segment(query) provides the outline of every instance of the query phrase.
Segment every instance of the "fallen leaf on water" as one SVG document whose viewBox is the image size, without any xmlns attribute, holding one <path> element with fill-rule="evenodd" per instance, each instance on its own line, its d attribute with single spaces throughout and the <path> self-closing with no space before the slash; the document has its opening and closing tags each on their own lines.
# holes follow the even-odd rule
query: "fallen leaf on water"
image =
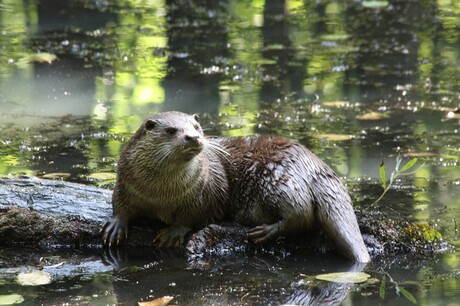
<svg viewBox="0 0 460 306">
<path fill-rule="evenodd" d="M 48 53 L 42 52 L 44 53 L 38 53 L 30 55 L 27 57 L 25 58 L 29 61 L 28 62 L 49 63 L 52 63 L 55 59 L 56 61 L 57 57 L 55 54 Z"/>
<path fill-rule="evenodd" d="M 70 173 L 61 173 L 57 172 L 59 173 L 48 173 L 43 175 L 42 178 L 47 179 L 55 179 L 53 180 L 62 179 L 66 179 L 70 177 Z"/>
<path fill-rule="evenodd" d="M 24 299 L 21 295 L 17 294 L 11 294 L 9 295 L 0 295 L 0 305 L 10 305 L 22 303 L 24 300 Z"/>
<path fill-rule="evenodd" d="M 152 300 L 151 301 L 139 302 L 138 303 L 139 306 L 165 306 L 167 305 L 172 301 L 174 297 L 170 296 L 163 296 L 163 297 Z"/>
<path fill-rule="evenodd" d="M 340 283 L 361 283 L 367 281 L 367 280 L 370 276 L 369 274 L 362 272 L 338 272 L 334 273 L 331 273 L 316 275 L 316 279 L 326 281 Z"/>
<path fill-rule="evenodd" d="M 366 0 L 362 2 L 362 6 L 366 8 L 375 9 L 381 9 L 385 8 L 389 6 L 389 1 L 370 0 L 369 0 Z"/>
<path fill-rule="evenodd" d="M 45 285 L 51 283 L 51 278 L 50 274 L 46 272 L 41 270 L 39 270 L 29 273 L 21 273 L 17 276 L 16 280 L 20 285 L 25 286 L 32 286 Z"/>
<path fill-rule="evenodd" d="M 371 121 L 372 120 L 379 120 L 390 117 L 388 112 L 385 113 L 372 111 L 361 115 L 357 115 L 356 118 L 359 120 L 367 120 Z"/>
<path fill-rule="evenodd" d="M 333 141 L 344 141 L 349 140 L 353 138 L 353 135 L 345 134 L 330 134 L 324 133 L 326 134 L 317 134 L 312 136 L 315 137 L 315 138 L 324 140 Z"/>
<path fill-rule="evenodd" d="M 116 179 L 116 173 L 112 172 L 100 172 L 98 173 L 93 173 L 87 176 L 88 179 L 91 180 L 99 181 L 106 180 L 112 180 Z"/>
<path fill-rule="evenodd" d="M 28 67 L 31 63 L 35 62 L 42 63 L 48 63 L 50 64 L 58 58 L 55 54 L 47 53 L 35 53 L 37 54 L 32 54 L 20 59 L 16 62 L 16 65 L 20 68 L 24 69 Z"/>
<path fill-rule="evenodd" d="M 351 103 L 347 101 L 327 101 L 322 103 L 324 106 L 335 107 L 347 107 L 351 106 Z"/>
<path fill-rule="evenodd" d="M 407 152 L 403 154 L 407 157 L 435 157 L 440 155 L 438 153 L 430 152 Z"/>
</svg>

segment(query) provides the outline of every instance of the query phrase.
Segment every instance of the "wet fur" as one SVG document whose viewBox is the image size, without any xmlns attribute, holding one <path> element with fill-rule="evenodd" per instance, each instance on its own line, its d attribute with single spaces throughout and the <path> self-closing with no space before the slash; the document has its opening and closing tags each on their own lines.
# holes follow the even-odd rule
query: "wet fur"
<svg viewBox="0 0 460 306">
<path fill-rule="evenodd" d="M 223 138 L 218 141 L 227 151 L 230 155 L 230 160 L 235 161 L 232 167 L 228 168 L 231 190 L 231 206 L 233 219 L 239 223 L 250 227 L 280 222 L 279 229 L 282 234 L 295 233 L 319 225 L 337 245 L 342 254 L 349 258 L 359 262 L 368 262 L 370 259 L 357 223 L 350 196 L 338 177 L 331 168 L 310 151 L 300 144 L 278 136 Z"/>
<path fill-rule="evenodd" d="M 129 220 L 139 215 L 147 215 L 171 225 L 178 225 L 196 229 L 229 216 L 234 221 L 253 228 L 249 233 L 257 240 L 263 242 L 274 236 L 294 233 L 318 225 L 334 240 L 342 254 L 355 261 L 366 262 L 370 260 L 358 226 L 349 195 L 337 176 L 327 165 L 302 145 L 278 136 L 241 137 L 206 139 L 195 118 L 179 112 L 166 112 L 150 117 L 141 126 L 122 153 L 119 163 L 118 177 L 113 197 L 114 221 L 103 229 L 105 238 L 111 243 L 124 232 Z M 198 153 L 184 154 L 191 147 L 183 140 L 192 136 L 197 138 L 203 149 Z M 164 132 L 172 127 L 178 131 L 173 137 Z"/>
<path fill-rule="evenodd" d="M 203 150 L 190 161 L 182 158 L 179 153 L 185 148 L 181 136 L 186 133 L 191 134 L 198 133 L 204 143 L 205 141 L 201 128 L 196 132 L 183 130 L 182 126 L 187 123 L 191 126 L 196 123 L 192 116 L 179 113 L 170 113 L 169 119 L 164 115 L 151 117 L 147 120 L 158 120 L 158 126 L 149 131 L 143 123 L 124 150 L 119 160 L 117 181 L 112 200 L 114 215 L 119 216 L 125 223 L 136 216 L 147 216 L 159 219 L 168 224 L 175 224 L 184 225 L 194 229 L 222 219 L 224 215 L 224 205 L 227 201 L 228 188 L 226 174 L 216 153 L 212 152 L 210 146 L 203 145 Z M 164 133 L 165 127 L 174 127 L 179 129 L 177 135 L 171 136 Z"/>
</svg>

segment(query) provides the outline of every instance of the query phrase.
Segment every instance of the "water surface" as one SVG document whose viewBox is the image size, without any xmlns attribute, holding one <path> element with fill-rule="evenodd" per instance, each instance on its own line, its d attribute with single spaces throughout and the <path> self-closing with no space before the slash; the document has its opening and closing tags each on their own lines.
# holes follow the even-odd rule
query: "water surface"
<svg viewBox="0 0 460 306">
<path fill-rule="evenodd" d="M 367 206 L 383 192 L 379 179 L 379 167 L 383 159 L 389 177 L 398 155 L 403 157 L 403 164 L 416 156 L 417 164 L 408 175 L 400 177 L 375 208 L 388 212 L 396 219 L 405 218 L 420 224 L 428 224 L 440 232 L 444 240 L 457 247 L 460 191 L 460 145 L 458 108 L 460 104 L 460 5 L 454 0 L 333 1 L 203 1 L 3 1 L 0 7 L 0 175 L 26 174 L 112 187 L 118 157 L 123 146 L 148 114 L 166 110 L 176 110 L 199 114 L 208 135 L 279 134 L 301 142 L 332 166 L 348 186 L 357 206 Z M 93 254 L 67 278 L 54 271 L 54 282 L 45 286 L 27 288 L 13 284 L 14 273 L 2 272 L 0 295 L 20 294 L 27 304 L 134 304 L 139 300 L 171 295 L 178 304 L 247 304 L 308 303 L 312 287 L 299 275 L 351 270 L 356 268 L 336 258 L 314 258 L 295 255 L 285 258 L 256 254 L 242 258 L 187 262 L 179 255 L 150 250 L 145 254 L 131 254 L 125 264 L 129 269 L 124 273 L 113 271 L 98 254 Z M 353 287 L 320 283 L 313 286 L 317 292 L 337 292 L 336 302 L 357 305 L 374 303 L 413 304 L 398 288 L 403 287 L 422 305 L 458 305 L 460 258 L 457 250 L 441 254 L 431 254 L 427 260 L 412 262 L 409 255 L 367 270 L 377 282 Z M 386 281 L 384 298 L 381 289 L 384 277 Z"/>
</svg>

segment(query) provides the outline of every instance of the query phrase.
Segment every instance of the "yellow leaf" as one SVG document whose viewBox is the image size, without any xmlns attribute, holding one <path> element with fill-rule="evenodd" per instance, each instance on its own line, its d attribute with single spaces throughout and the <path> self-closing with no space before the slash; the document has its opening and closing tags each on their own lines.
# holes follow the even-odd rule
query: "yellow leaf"
<svg viewBox="0 0 460 306">
<path fill-rule="evenodd" d="M 163 296 L 163 297 L 155 299 L 150 301 L 142 302 L 138 302 L 138 305 L 141 306 L 165 306 L 169 304 L 173 299 L 175 297 L 169 296 Z"/>
<path fill-rule="evenodd" d="M 18 60 L 16 64 L 19 68 L 26 68 L 29 64 L 34 62 L 43 63 L 48 63 L 50 64 L 58 58 L 55 54 L 47 53 L 35 53 L 37 54 L 32 54 Z"/>
<path fill-rule="evenodd" d="M 372 111 L 361 115 L 359 115 L 355 117 L 359 120 L 365 120 L 370 121 L 375 120 L 379 120 L 390 117 L 388 111 L 387 113 L 377 112 Z"/>
<path fill-rule="evenodd" d="M 28 56 L 28 62 L 51 63 L 58 58 L 57 57 L 55 54 L 48 53 L 44 53 L 38 53 Z"/>
<path fill-rule="evenodd" d="M 42 178 L 47 179 L 57 180 L 62 179 L 66 179 L 70 177 L 70 173 L 62 173 L 58 172 L 56 173 L 48 173 L 43 175 Z"/>
<path fill-rule="evenodd" d="M 115 180 L 116 178 L 116 173 L 112 172 L 100 172 L 98 173 L 93 173 L 87 176 L 88 179 L 92 181 L 98 181 L 111 180 Z"/>
<path fill-rule="evenodd" d="M 316 275 L 316 279 L 326 281 L 340 283 L 361 283 L 366 281 L 370 276 L 369 274 L 362 272 L 337 272 L 335 273 L 331 273 Z"/>
<path fill-rule="evenodd" d="M 324 140 L 333 141 L 344 141 L 349 140 L 353 138 L 353 135 L 345 134 L 330 134 L 326 133 L 324 134 L 317 134 L 312 136 L 315 137 L 315 138 Z"/>
<path fill-rule="evenodd" d="M 45 285 L 51 283 L 51 278 L 50 274 L 46 272 L 41 270 L 39 270 L 29 273 L 21 273 L 17 276 L 16 281 L 18 283 L 23 286 L 32 286 Z"/>
<path fill-rule="evenodd" d="M 404 156 L 409 157 L 436 157 L 440 155 L 438 153 L 430 152 L 406 152 L 404 155 Z"/>
<path fill-rule="evenodd" d="M 335 107 L 341 108 L 342 107 L 350 107 L 351 105 L 351 103 L 347 101 L 327 101 L 322 103 L 324 106 Z"/>
</svg>

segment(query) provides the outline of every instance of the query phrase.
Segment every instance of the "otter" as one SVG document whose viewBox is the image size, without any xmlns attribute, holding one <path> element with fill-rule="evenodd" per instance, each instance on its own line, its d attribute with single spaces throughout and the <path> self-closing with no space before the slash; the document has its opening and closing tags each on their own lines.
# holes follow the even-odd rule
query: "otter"
<svg viewBox="0 0 460 306">
<path fill-rule="evenodd" d="M 279 136 L 259 136 L 206 138 L 196 116 L 177 112 L 163 112 L 151 116 L 144 121 L 122 152 L 119 160 L 117 178 L 112 200 L 114 217 L 102 228 L 104 244 L 110 247 L 118 245 L 122 240 L 127 238 L 129 221 L 138 216 L 145 216 L 162 221 L 169 226 L 159 231 L 155 239 L 158 247 L 176 247 L 181 246 L 187 233 L 213 223 L 227 219 L 250 228 L 248 234 L 249 239 L 258 244 L 264 243 L 278 236 L 301 232 L 318 224 L 336 245 L 340 253 L 353 261 L 366 263 L 371 260 L 362 238 L 349 194 L 339 178 L 329 166 L 301 144 Z"/>
</svg>

